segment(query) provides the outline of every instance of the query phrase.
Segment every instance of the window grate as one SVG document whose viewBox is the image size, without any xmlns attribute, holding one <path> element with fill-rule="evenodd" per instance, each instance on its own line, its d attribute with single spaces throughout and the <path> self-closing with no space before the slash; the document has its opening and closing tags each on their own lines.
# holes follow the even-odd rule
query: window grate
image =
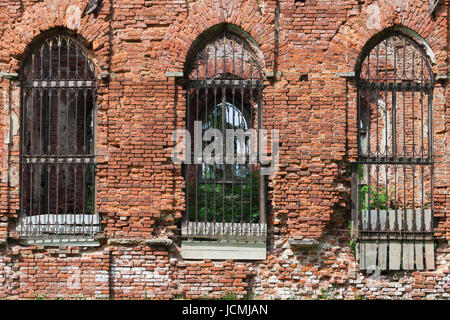
<svg viewBox="0 0 450 320">
<path fill-rule="evenodd" d="M 56 35 L 46 39 L 34 50 L 25 62 L 22 75 L 21 141 L 20 154 L 20 215 L 17 230 L 21 237 L 33 238 L 88 235 L 92 236 L 99 231 L 99 219 L 95 211 L 95 173 L 94 138 L 96 91 L 96 83 L 94 66 L 82 44 L 73 38 L 63 35 Z"/>
<path fill-rule="evenodd" d="M 356 184 L 353 199 L 357 213 L 356 220 L 360 245 L 360 259 L 366 267 L 375 263 L 383 269 L 399 269 L 401 264 L 403 269 L 423 268 L 423 260 L 425 256 L 432 255 L 433 247 L 429 245 L 433 238 L 433 135 L 432 106 L 434 78 L 428 58 L 420 46 L 408 37 L 401 34 L 393 34 L 380 41 L 364 56 L 357 72 L 358 78 L 357 100 L 358 110 L 358 159 L 354 172 Z M 402 248 L 396 256 L 395 241 L 401 241 Z M 398 255 L 402 255 L 402 259 L 397 259 Z M 393 240 L 392 246 L 387 245 Z M 426 267 L 431 267 L 431 261 Z"/>
<path fill-rule="evenodd" d="M 231 156 L 231 161 L 208 163 L 204 160 L 200 163 L 194 163 L 195 159 L 191 157 L 191 164 L 186 164 L 184 168 L 186 187 L 186 209 L 182 229 L 183 236 L 190 238 L 221 238 L 230 236 L 236 238 L 264 238 L 266 234 L 265 213 L 265 182 L 259 171 L 259 164 L 250 163 L 249 154 L 251 149 L 258 147 L 247 138 L 241 139 L 235 137 L 233 143 L 234 152 Z M 252 129 L 256 132 L 261 128 L 262 110 L 262 73 L 256 58 L 246 41 L 228 32 L 224 32 L 219 36 L 206 43 L 195 57 L 188 69 L 187 93 L 187 113 L 186 122 L 188 131 L 194 138 L 194 121 L 201 121 L 202 137 L 207 129 L 217 129 L 225 139 L 228 129 L 239 130 L 245 133 Z M 212 138 L 209 142 L 201 142 L 203 150 L 216 138 Z M 224 142 L 222 153 L 225 157 L 229 148 Z M 239 152 L 246 161 L 237 161 Z M 190 149 L 195 149 L 193 140 Z"/>
</svg>

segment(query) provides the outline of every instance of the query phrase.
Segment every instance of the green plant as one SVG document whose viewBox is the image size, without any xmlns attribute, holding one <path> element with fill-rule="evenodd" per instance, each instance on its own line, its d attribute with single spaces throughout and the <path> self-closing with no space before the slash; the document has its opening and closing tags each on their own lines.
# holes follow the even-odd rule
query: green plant
<svg viewBox="0 0 450 320">
<path fill-rule="evenodd" d="M 395 191 L 391 188 L 389 195 L 384 187 L 378 189 L 374 186 L 363 185 L 360 190 L 360 206 L 362 210 L 368 210 L 381 209 L 379 210 L 395 209 L 396 207 L 395 201 L 393 199 L 392 195 Z M 366 201 L 366 197 L 368 194 L 368 201 Z"/>
<path fill-rule="evenodd" d="M 321 293 L 322 294 L 318 295 L 318 299 L 325 300 L 330 300 L 334 298 L 327 289 L 321 289 Z"/>
<path fill-rule="evenodd" d="M 297 295 L 293 292 L 291 290 L 289 300 L 297 300 Z"/>
<path fill-rule="evenodd" d="M 34 297 L 34 300 L 46 300 L 47 298 L 46 294 L 44 294 L 41 296 L 37 293 L 33 293 Z"/>
<path fill-rule="evenodd" d="M 358 167 L 360 178 L 361 181 L 364 180 L 364 166 L 363 164 L 359 164 Z"/>
<path fill-rule="evenodd" d="M 349 245 L 351 248 L 354 256 L 356 257 L 356 242 L 352 240 L 350 240 Z M 352 224 L 350 220 L 348 223 L 348 229 L 351 237 L 351 230 L 352 228 L 351 224 Z"/>
<path fill-rule="evenodd" d="M 357 294 L 354 296 L 355 300 L 366 300 L 366 296 Z"/>
<path fill-rule="evenodd" d="M 352 240 L 351 239 L 349 244 L 351 248 L 354 255 L 355 257 L 356 253 L 356 242 Z"/>
<path fill-rule="evenodd" d="M 235 178 L 237 182 L 233 185 L 226 183 L 221 183 L 220 180 L 223 175 L 223 169 L 218 166 L 215 168 L 216 181 L 215 185 L 213 182 L 196 184 L 190 182 L 189 189 L 189 221 L 214 221 L 214 217 L 219 222 L 232 222 L 230 221 L 238 222 L 242 219 L 245 222 L 249 222 L 250 214 L 252 223 L 257 223 L 259 219 L 259 173 L 255 172 L 251 173 L 244 173 L 242 180 L 236 176 L 240 171 L 235 172 Z M 236 167 L 227 164 L 225 177 L 231 177 L 231 170 Z M 206 170 L 205 177 L 209 180 L 213 179 L 213 170 Z"/>
<path fill-rule="evenodd" d="M 219 300 L 237 300 L 237 296 L 236 293 L 228 291 L 224 293 L 224 296 Z"/>
</svg>

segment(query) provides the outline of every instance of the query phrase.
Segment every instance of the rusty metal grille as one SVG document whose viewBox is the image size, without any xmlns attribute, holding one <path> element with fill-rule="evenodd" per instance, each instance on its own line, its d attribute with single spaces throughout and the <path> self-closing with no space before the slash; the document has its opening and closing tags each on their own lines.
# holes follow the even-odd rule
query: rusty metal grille
<svg viewBox="0 0 450 320">
<path fill-rule="evenodd" d="M 44 40 L 30 55 L 25 62 L 22 75 L 22 104 L 20 121 L 21 131 L 20 162 L 20 215 L 17 230 L 20 236 L 28 238 L 39 237 L 93 235 L 99 231 L 99 220 L 95 210 L 95 170 L 94 141 L 96 94 L 96 83 L 94 66 L 82 44 L 73 38 L 63 35 L 57 35 Z"/>
<path fill-rule="evenodd" d="M 203 160 L 197 164 L 193 156 L 190 164 L 185 165 L 184 170 L 186 186 L 186 209 L 182 229 L 183 236 L 190 238 L 264 238 L 266 234 L 265 201 L 265 182 L 259 171 L 259 165 L 249 162 L 249 151 L 257 146 L 251 143 L 248 139 L 242 140 L 234 139 L 234 152 L 231 161 L 208 163 Z M 225 32 L 218 37 L 204 44 L 193 60 L 188 70 L 186 126 L 195 141 L 194 121 L 201 121 L 201 129 L 202 137 L 207 129 L 215 129 L 220 131 L 225 139 L 227 129 L 240 129 L 244 132 L 254 128 L 256 133 L 261 128 L 262 110 L 262 73 L 251 47 L 245 40 L 230 33 Z M 238 150 L 245 151 L 245 163 L 236 162 Z M 208 142 L 202 141 L 203 149 L 216 140 L 212 138 Z M 224 142 L 223 155 L 227 152 Z M 192 142 L 191 151 L 195 148 Z"/>
<path fill-rule="evenodd" d="M 428 59 L 422 48 L 409 37 L 399 34 L 393 34 L 383 39 L 365 55 L 357 72 L 358 80 L 357 102 L 358 108 L 358 163 L 354 170 L 355 187 L 353 199 L 357 209 L 357 217 L 358 238 L 360 242 L 376 246 L 371 249 L 367 246 L 363 251 L 379 250 L 375 257 L 362 257 L 369 264 L 373 264 L 378 255 L 378 266 L 382 265 L 382 269 L 388 269 L 387 263 L 393 269 L 404 269 L 423 268 L 423 240 L 433 239 L 433 123 L 432 119 L 433 91 L 433 73 Z M 402 241 L 398 254 L 402 259 L 396 260 L 394 244 L 386 247 L 389 253 L 385 252 L 385 240 Z M 426 248 L 425 257 L 431 248 Z M 425 247 L 430 244 L 425 241 Z"/>
</svg>

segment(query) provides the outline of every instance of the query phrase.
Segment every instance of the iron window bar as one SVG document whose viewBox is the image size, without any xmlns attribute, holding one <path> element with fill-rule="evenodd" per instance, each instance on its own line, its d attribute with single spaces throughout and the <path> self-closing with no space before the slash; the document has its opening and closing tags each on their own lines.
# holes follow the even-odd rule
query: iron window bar
<svg viewBox="0 0 450 320">
<path fill-rule="evenodd" d="M 227 129 L 261 129 L 262 113 L 262 88 L 263 80 L 261 70 L 250 46 L 242 39 L 226 31 L 218 37 L 203 44 L 201 51 L 195 56 L 188 70 L 188 78 L 186 82 L 187 100 L 186 126 L 192 134 L 194 120 L 202 121 L 202 133 L 208 129 L 218 129 L 225 138 Z M 265 239 L 267 232 L 265 220 L 265 181 L 259 174 L 259 165 L 249 163 L 249 146 L 244 142 L 235 142 L 235 148 L 245 148 L 244 163 L 236 163 L 238 156 L 234 155 L 234 164 L 189 164 L 184 166 L 184 171 L 186 186 L 186 209 L 182 226 L 182 236 L 186 238 L 217 239 Z M 226 155 L 224 143 L 222 154 Z M 207 145 L 203 141 L 202 148 Z"/>
<path fill-rule="evenodd" d="M 93 237 L 100 232 L 100 222 L 95 206 L 95 178 L 96 158 L 94 154 L 96 97 L 97 85 L 94 66 L 84 45 L 73 37 L 61 34 L 56 34 L 45 39 L 34 49 L 26 60 L 22 72 L 22 87 L 20 153 L 20 207 L 19 222 L 16 229 L 20 237 L 28 239 L 64 238 L 83 239 L 87 236 Z"/>
<path fill-rule="evenodd" d="M 358 157 L 354 165 L 354 186 L 353 198 L 358 239 L 364 247 L 362 264 L 376 256 L 378 247 L 378 262 L 386 268 L 385 254 L 389 252 L 389 259 L 394 261 L 395 240 L 404 240 L 403 258 L 404 268 L 411 269 L 410 251 L 418 257 L 423 253 L 419 243 L 425 243 L 426 253 L 430 254 L 429 241 L 433 240 L 433 214 L 434 210 L 433 169 L 434 164 L 432 115 L 434 77 L 430 64 L 424 50 L 410 38 L 400 33 L 393 33 L 382 38 L 362 58 L 357 70 L 357 111 Z M 386 251 L 387 240 L 393 240 L 392 248 Z M 424 261 L 416 261 L 416 266 L 421 266 Z M 401 264 L 393 266 L 396 271 Z M 433 265 L 428 261 L 428 266 Z"/>
</svg>

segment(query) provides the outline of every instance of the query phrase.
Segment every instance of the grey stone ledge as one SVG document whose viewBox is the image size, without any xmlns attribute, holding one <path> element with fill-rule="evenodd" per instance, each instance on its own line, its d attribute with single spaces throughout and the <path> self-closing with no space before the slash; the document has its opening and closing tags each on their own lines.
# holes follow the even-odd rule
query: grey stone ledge
<svg viewBox="0 0 450 320">
<path fill-rule="evenodd" d="M 148 246 L 163 246 L 168 247 L 172 245 L 173 244 L 173 240 L 165 238 L 158 238 L 156 239 L 149 239 L 144 241 L 144 243 Z"/>
<path fill-rule="evenodd" d="M 13 80 L 17 80 L 19 79 L 19 75 L 18 73 L 14 73 L 0 72 L 0 78 L 3 78 Z"/>
<path fill-rule="evenodd" d="M 173 240 L 165 238 L 147 239 L 127 238 L 129 239 L 126 238 L 122 239 L 109 239 L 108 242 L 109 245 L 137 245 L 158 246 L 170 247 L 173 243 Z"/>
<path fill-rule="evenodd" d="M 62 238 L 40 239 L 20 239 L 19 242 L 20 245 L 33 245 L 47 247 L 64 247 L 68 246 L 85 247 L 98 247 L 102 244 L 96 238 L 86 237 L 81 237 L 76 239 L 74 238 L 68 238 L 60 237 Z"/>
<path fill-rule="evenodd" d="M 310 249 L 318 247 L 320 243 L 318 240 L 312 239 L 298 239 L 292 238 L 288 240 L 290 246 L 297 249 Z"/>
<path fill-rule="evenodd" d="M 355 79 L 356 77 L 355 72 L 337 72 L 335 75 L 338 77 L 340 77 L 348 79 Z"/>
<path fill-rule="evenodd" d="M 184 77 L 184 73 L 182 72 L 167 72 L 166 71 L 165 76 L 169 78 L 172 77 L 179 78 Z"/>
<path fill-rule="evenodd" d="M 266 71 L 265 74 L 267 78 L 274 78 L 275 76 L 275 75 L 274 71 Z M 281 78 L 283 73 L 281 71 L 277 71 L 276 74 L 276 78 Z"/>
</svg>

